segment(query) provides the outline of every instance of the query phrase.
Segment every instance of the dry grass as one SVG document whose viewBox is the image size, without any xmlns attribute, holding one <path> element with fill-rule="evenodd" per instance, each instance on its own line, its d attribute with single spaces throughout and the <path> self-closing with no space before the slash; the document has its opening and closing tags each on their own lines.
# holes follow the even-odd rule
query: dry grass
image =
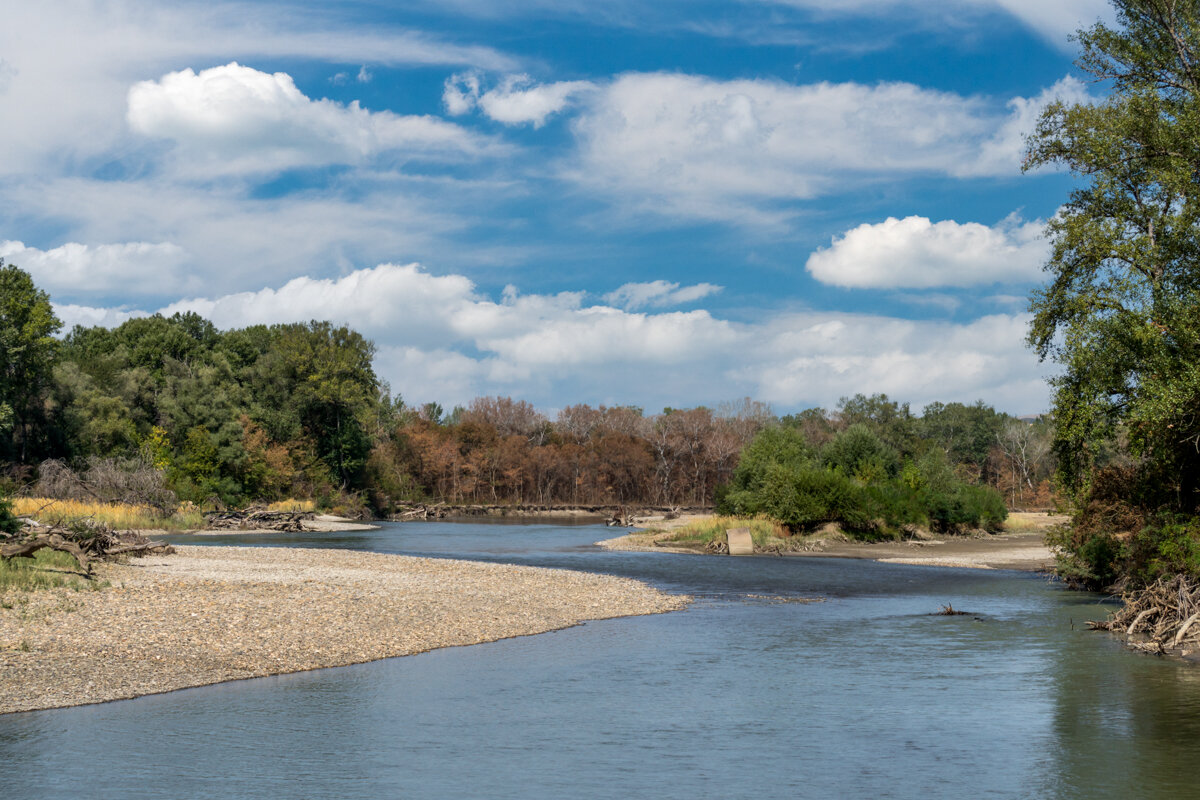
<svg viewBox="0 0 1200 800">
<path fill-rule="evenodd" d="M 316 510 L 315 502 L 311 499 L 301 500 L 290 498 L 285 500 L 269 503 L 267 509 L 273 512 L 281 511 L 288 512 L 312 512 Z"/>
<path fill-rule="evenodd" d="M 1046 530 L 1052 527 L 1069 522 L 1069 516 L 1043 512 L 1027 512 L 1011 511 L 1005 521 L 1003 528 L 1005 532 L 1014 533 L 1029 533 Z"/>
<path fill-rule="evenodd" d="M 711 541 L 725 542 L 727 537 L 726 533 L 728 529 L 744 527 L 749 528 L 756 549 L 762 549 L 787 536 L 783 527 L 773 520 L 760 518 L 743 518 L 720 516 L 715 516 L 690 522 L 672 531 L 669 539 L 665 537 L 661 540 L 684 545 L 706 545 Z"/>
<path fill-rule="evenodd" d="M 151 507 L 135 505 L 19 497 L 13 499 L 13 510 L 17 516 L 33 518 L 45 524 L 67 524 L 74 521 L 90 519 L 118 530 L 145 530 L 149 529 L 192 530 L 202 528 L 204 522 L 202 514 L 191 508 L 182 508 L 171 517 L 164 517 Z"/>
</svg>

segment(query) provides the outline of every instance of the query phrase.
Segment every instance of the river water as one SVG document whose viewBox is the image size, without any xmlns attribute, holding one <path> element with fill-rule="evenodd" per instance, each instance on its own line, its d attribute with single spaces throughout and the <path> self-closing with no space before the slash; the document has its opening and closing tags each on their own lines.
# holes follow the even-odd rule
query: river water
<svg viewBox="0 0 1200 800">
<path fill-rule="evenodd" d="M 553 633 L 346 667 L 224 684 L 106 704 L 0 717 L 0 798 L 665 798 L 1180 798 L 1200 796 L 1200 668 L 1128 652 L 1107 635 L 1086 631 L 1083 622 L 1107 612 L 1096 595 L 1074 592 L 1030 574 L 881 564 L 842 559 L 728 558 L 652 553 L 607 553 L 590 545 L 613 532 L 598 526 L 463 524 L 401 523 L 364 533 L 203 539 L 205 543 L 336 547 L 582 569 L 632 577 L 697 597 L 690 610 L 671 614 L 595 622 Z M 933 616 L 946 604 L 972 613 L 966 616 Z"/>
</svg>

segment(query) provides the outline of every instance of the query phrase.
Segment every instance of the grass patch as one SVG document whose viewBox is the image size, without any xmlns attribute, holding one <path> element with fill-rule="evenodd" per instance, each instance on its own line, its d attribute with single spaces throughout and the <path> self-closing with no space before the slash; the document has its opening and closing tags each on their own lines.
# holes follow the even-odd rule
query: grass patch
<svg viewBox="0 0 1200 800">
<path fill-rule="evenodd" d="M 106 524 L 115 530 L 141 530 L 154 529 L 177 530 L 195 530 L 204 527 L 203 514 L 193 506 L 184 506 L 172 516 L 165 517 L 151 507 L 138 505 L 20 497 L 13 499 L 13 510 L 17 516 L 33 518 L 44 524 L 68 524 L 74 521 L 89 519 Z"/>
<path fill-rule="evenodd" d="M 108 587 L 109 583 L 90 580 L 80 575 L 77 562 L 70 554 L 42 548 L 31 558 L 0 559 L 0 595 L 9 590 L 28 591 L 65 587 L 77 590 L 97 590 Z M 0 607 L 11 607 L 11 603 L 3 599 Z"/>
<path fill-rule="evenodd" d="M 268 503 L 267 510 L 274 512 L 314 512 L 316 509 L 316 503 L 311 499 L 301 500 L 289 498 L 285 500 Z"/>
<path fill-rule="evenodd" d="M 1043 531 L 1066 522 L 1069 518 L 1064 515 L 1054 514 L 1043 512 L 1010 512 L 1002 528 L 1007 532 L 1014 533 L 1025 533 Z"/>
<path fill-rule="evenodd" d="M 674 530 L 671 537 L 663 540 L 673 543 L 702 547 L 714 541 L 727 542 L 727 529 L 744 527 L 749 528 L 756 549 L 764 549 L 778 541 L 786 538 L 786 530 L 775 521 L 763 518 L 743 518 L 728 516 L 717 516 L 688 523 Z"/>
</svg>

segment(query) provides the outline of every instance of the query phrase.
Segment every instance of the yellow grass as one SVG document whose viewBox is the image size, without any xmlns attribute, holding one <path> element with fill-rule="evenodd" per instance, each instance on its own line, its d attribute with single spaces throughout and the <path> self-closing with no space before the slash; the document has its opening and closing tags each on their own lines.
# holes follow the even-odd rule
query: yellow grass
<svg viewBox="0 0 1200 800">
<path fill-rule="evenodd" d="M 290 499 L 270 503 L 267 507 L 269 511 L 311 512 L 316 510 L 314 501 L 310 499 L 302 500 Z"/>
<path fill-rule="evenodd" d="M 1044 531 L 1053 526 L 1064 524 L 1070 520 L 1069 516 L 1042 512 L 1022 512 L 1012 511 L 1004 522 L 1004 530 L 1011 533 L 1028 533 L 1038 531 Z"/>
<path fill-rule="evenodd" d="M 169 517 L 164 517 L 148 506 L 20 497 L 13 499 L 13 509 L 16 515 L 35 519 L 45 524 L 63 524 L 78 520 L 90 519 L 118 530 L 161 529 L 183 530 L 197 529 L 203 526 L 203 517 L 197 510 L 183 509 Z"/>
<path fill-rule="evenodd" d="M 749 528 L 755 545 L 761 548 L 768 544 L 770 540 L 781 538 L 784 534 L 782 527 L 773 520 L 758 518 L 743 518 L 716 516 L 688 523 L 674 530 L 670 540 L 675 542 L 706 543 L 713 540 L 725 541 L 727 529 L 743 527 Z"/>
</svg>

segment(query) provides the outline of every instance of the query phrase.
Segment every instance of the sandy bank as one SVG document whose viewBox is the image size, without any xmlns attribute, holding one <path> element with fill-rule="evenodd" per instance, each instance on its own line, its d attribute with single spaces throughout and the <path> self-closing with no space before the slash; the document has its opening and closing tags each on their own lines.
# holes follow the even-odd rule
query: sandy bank
<svg viewBox="0 0 1200 800">
<path fill-rule="evenodd" d="M 838 537 L 826 538 L 812 537 L 804 542 L 805 549 L 786 553 L 786 557 L 828 557 L 870 559 L 882 562 L 965 568 L 1040 571 L 1049 569 L 1054 563 L 1054 554 L 1044 543 L 1044 529 L 1065 522 L 1067 518 L 1039 513 L 1014 512 L 1010 517 L 1014 531 L 978 537 L 938 536 L 923 540 L 871 543 L 851 541 Z M 669 537 L 663 533 L 703 517 L 693 517 L 649 523 L 647 529 L 597 543 L 605 549 L 696 553 L 696 549 L 674 547 L 663 541 Z"/>
<path fill-rule="evenodd" d="M 683 608 L 690 598 L 668 595 L 629 579 L 558 570 L 331 550 L 184 546 L 174 555 L 132 560 L 129 565 L 100 565 L 98 573 L 113 586 L 101 592 L 58 590 L 0 595 L 0 713 L 102 702 L 224 681 L 348 664 L 565 628 L 586 620 L 664 612 Z"/>
</svg>

